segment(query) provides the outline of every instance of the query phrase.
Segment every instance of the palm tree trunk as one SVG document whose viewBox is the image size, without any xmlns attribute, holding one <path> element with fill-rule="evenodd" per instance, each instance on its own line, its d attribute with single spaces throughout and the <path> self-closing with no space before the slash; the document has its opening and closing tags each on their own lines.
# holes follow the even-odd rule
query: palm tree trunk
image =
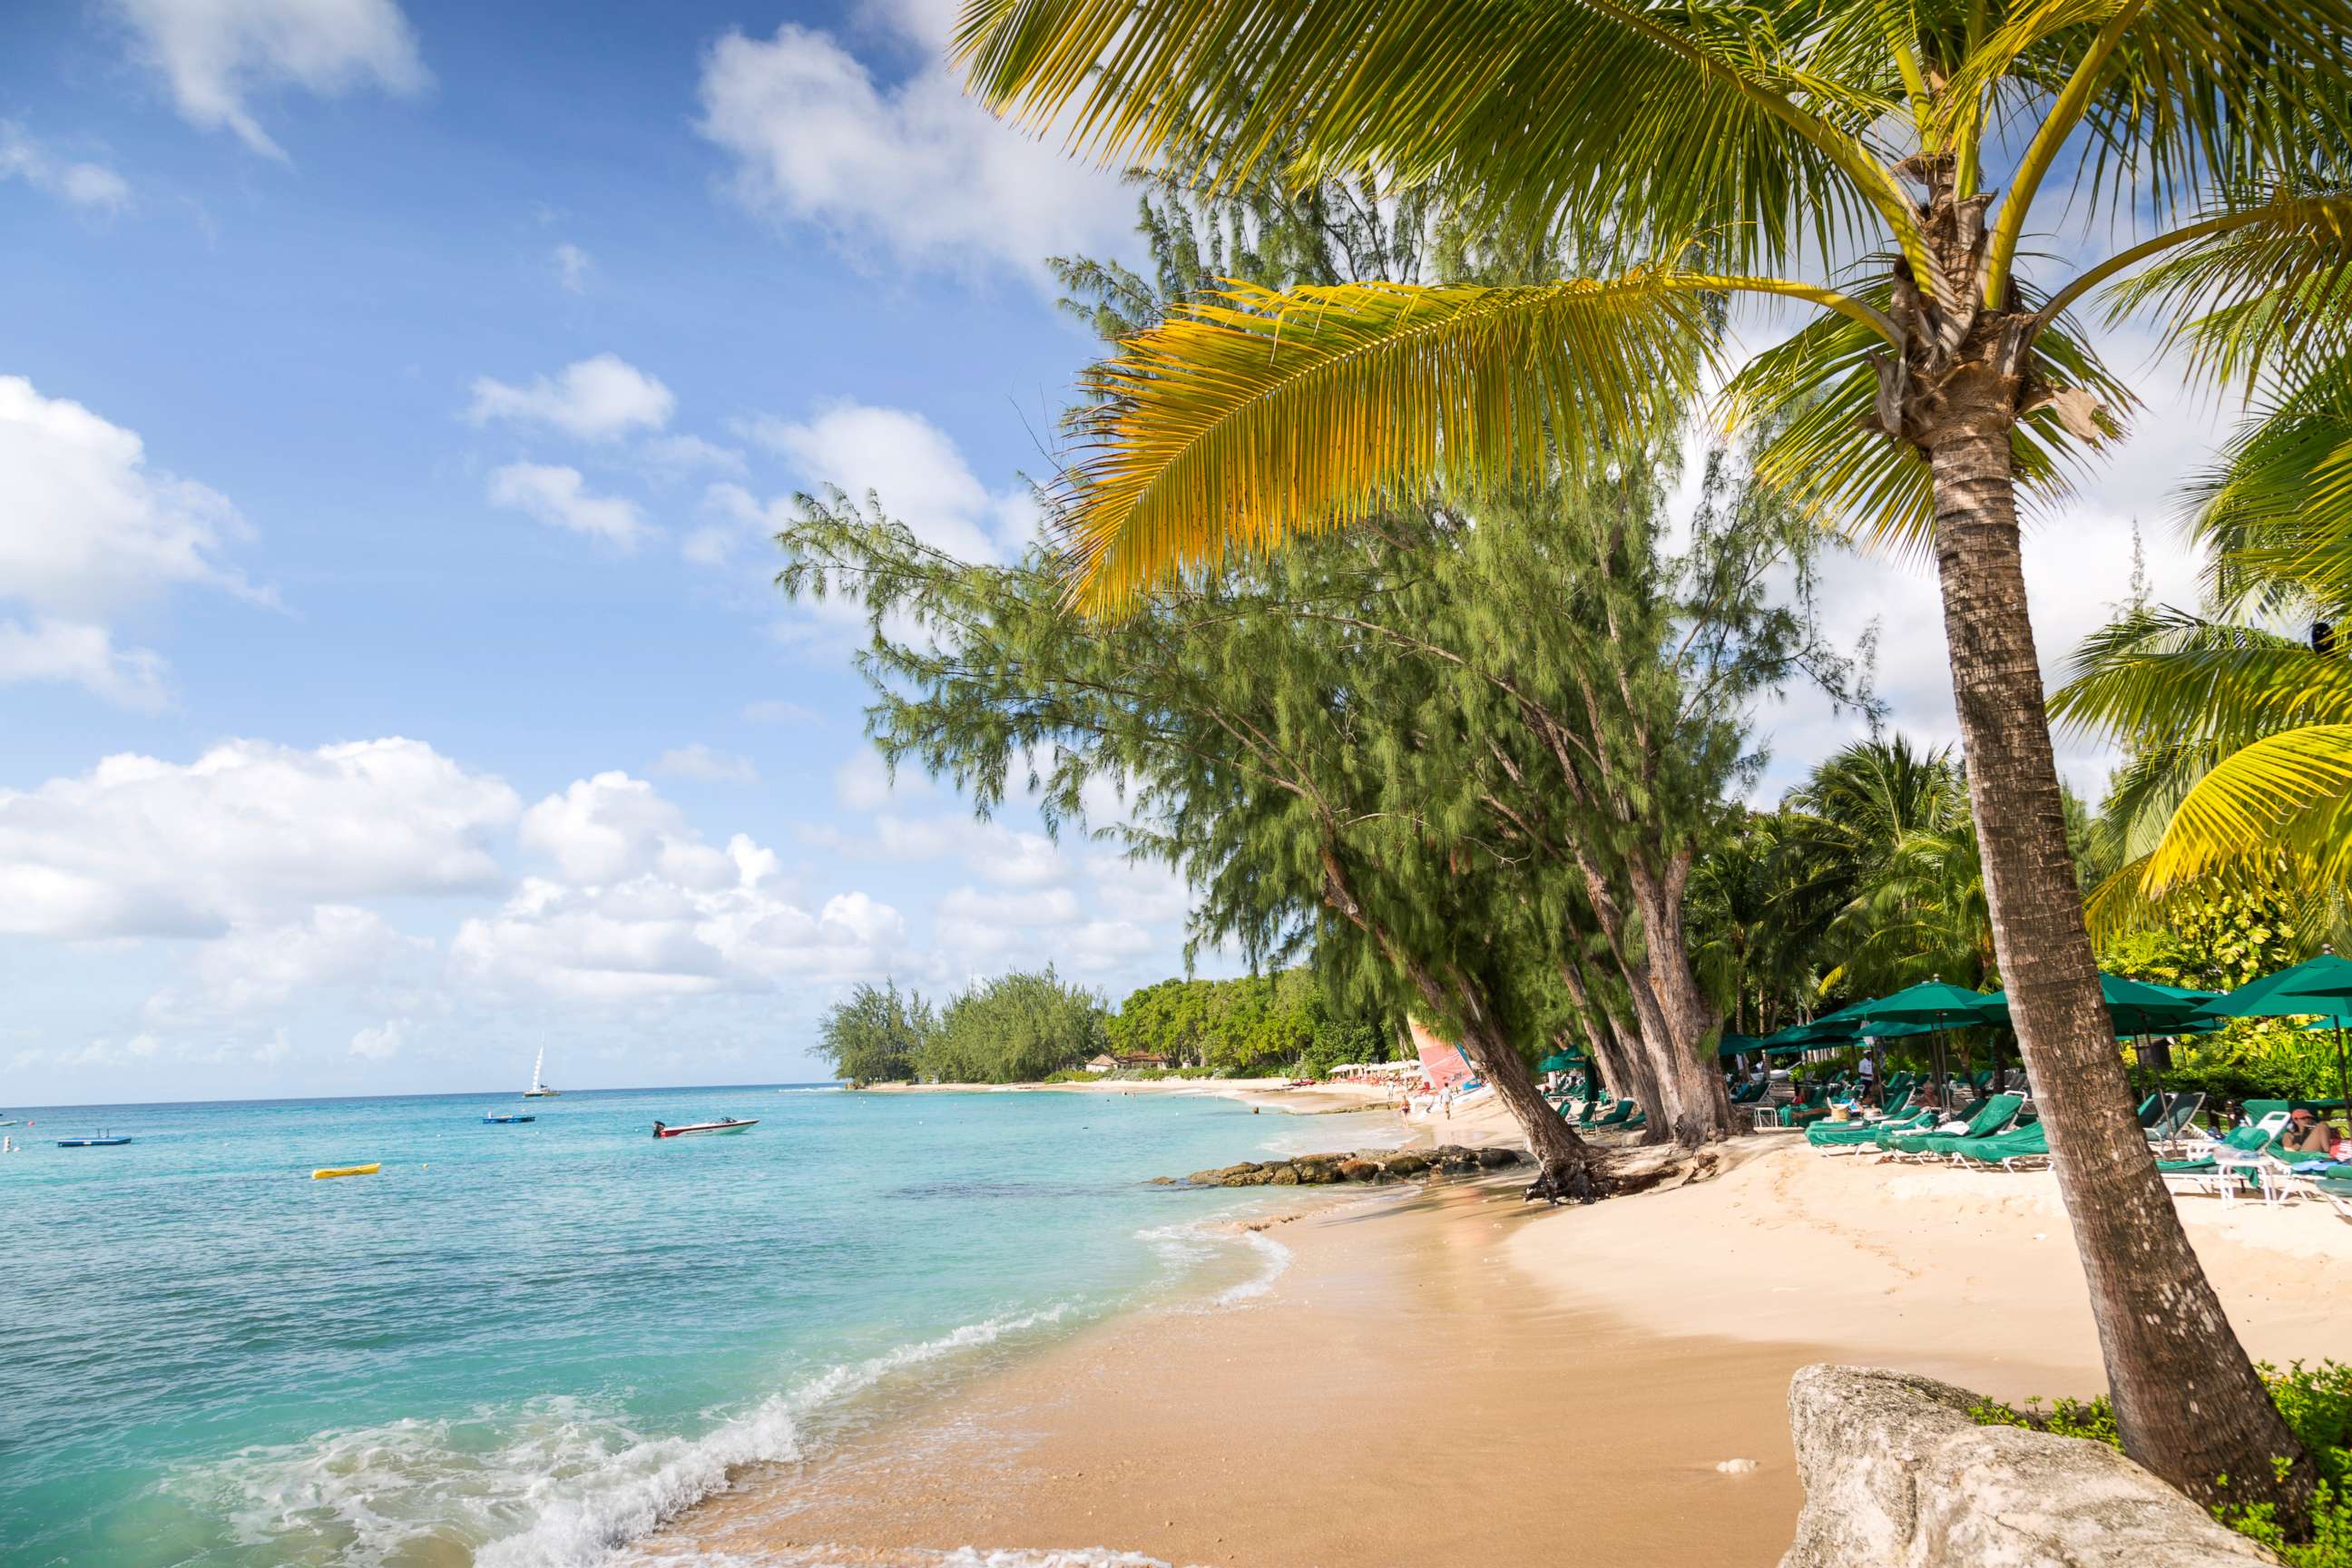
<svg viewBox="0 0 2352 1568">
<path fill-rule="evenodd" d="M 2021 562 L 2011 443 L 2016 392 L 1982 357 L 1962 363 L 1942 382 L 1939 415 L 1924 442 L 1935 480 L 1937 553 L 1955 693 L 1998 960 L 2083 1262 L 2125 1451 L 2200 1502 L 2277 1502 L 2283 1518 L 2302 1521 L 2312 1500 L 2313 1469 L 2247 1358 L 2187 1237 L 2141 1131 L 2103 1003 L 2066 834 Z M 2273 1470 L 2274 1457 L 2294 1461 L 2283 1479 Z"/>
</svg>

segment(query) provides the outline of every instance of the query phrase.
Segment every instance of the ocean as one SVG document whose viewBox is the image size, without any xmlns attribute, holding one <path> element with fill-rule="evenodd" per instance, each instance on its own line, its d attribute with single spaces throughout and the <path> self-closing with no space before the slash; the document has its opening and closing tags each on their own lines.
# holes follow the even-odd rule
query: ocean
<svg viewBox="0 0 2352 1568">
<path fill-rule="evenodd" d="M 908 1401 L 951 1398 L 958 1382 L 1120 1310 L 1213 1308 L 1244 1301 L 1283 1266 L 1279 1245 L 1221 1224 L 1275 1197 L 1153 1187 L 1148 1179 L 1312 1143 L 1306 1125 L 1202 1094 L 847 1094 L 824 1086 L 576 1092 L 525 1105 L 510 1094 L 33 1110 L 0 1180 L 0 1563 L 142 1568 L 310 1564 L 515 1568 L 594 1563 L 724 1480 L 730 1465 L 801 1458 Z M 649 1128 L 735 1114 L 761 1123 L 742 1134 L 656 1142 Z M 124 1147 L 58 1150 L 52 1140 L 103 1127 L 135 1139 Z M 381 1174 L 314 1182 L 312 1168 L 369 1162 Z M 492 1109 L 534 1113 L 529 1125 L 483 1125 Z"/>
</svg>

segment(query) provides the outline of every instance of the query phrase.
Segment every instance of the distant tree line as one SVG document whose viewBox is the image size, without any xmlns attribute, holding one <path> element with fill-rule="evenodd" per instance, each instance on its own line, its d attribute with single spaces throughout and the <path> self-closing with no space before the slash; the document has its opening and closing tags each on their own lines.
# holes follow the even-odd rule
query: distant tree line
<svg viewBox="0 0 2352 1568">
<path fill-rule="evenodd" d="M 1169 1065 L 1245 1077 L 1293 1071 L 1318 1074 L 1344 1062 L 1388 1059 L 1406 1049 L 1402 1018 L 1336 1002 L 1308 967 L 1230 980 L 1168 980 L 1134 991 L 1114 1013 L 1099 994 L 1061 980 L 1051 966 L 1041 972 L 1016 972 L 972 984 L 940 1008 L 891 983 L 862 985 L 826 1013 L 817 1047 L 840 1079 L 860 1084 L 924 1079 L 975 1083 L 1032 1082 L 1082 1067 L 1097 1056 L 1163 1058 Z"/>
</svg>

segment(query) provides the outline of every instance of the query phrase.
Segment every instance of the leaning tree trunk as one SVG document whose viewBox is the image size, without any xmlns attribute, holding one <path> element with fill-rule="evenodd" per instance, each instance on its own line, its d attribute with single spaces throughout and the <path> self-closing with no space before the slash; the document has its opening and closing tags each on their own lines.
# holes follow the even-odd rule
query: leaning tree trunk
<svg viewBox="0 0 2352 1568">
<path fill-rule="evenodd" d="M 1328 839 L 1320 848 L 1324 867 L 1323 895 L 1326 907 L 1369 936 L 1438 1017 L 1465 1016 L 1470 1027 L 1461 1043 L 1465 1057 L 1491 1086 L 1518 1125 L 1540 1172 L 1529 1195 L 1589 1201 L 1601 1195 L 1597 1152 L 1578 1136 L 1544 1098 L 1526 1061 L 1493 1025 L 1493 1013 L 1476 986 L 1457 974 L 1452 986 L 1443 984 L 1426 962 L 1408 952 L 1383 923 L 1374 919 L 1355 895 L 1348 865 Z"/>
<path fill-rule="evenodd" d="M 2130 1089 L 2102 999 L 2066 834 L 2021 562 L 2011 438 L 2021 389 L 2000 363 L 2016 320 L 1985 312 L 1938 381 L 1931 416 L 1916 437 L 1934 474 L 1938 562 L 1955 694 L 1998 961 L 2086 1277 L 2118 1425 L 2128 1455 L 2201 1502 L 2277 1503 L 2284 1519 L 2307 1517 L 2315 1473 L 2245 1354 L 2187 1237 L 2133 1111 Z M 2273 1459 L 2292 1460 L 2281 1478 Z"/>
<path fill-rule="evenodd" d="M 1463 1026 L 1457 1044 L 1518 1125 L 1530 1152 L 1539 1167 L 1538 1178 L 1528 1190 L 1530 1196 L 1592 1201 L 1601 1195 L 1596 1153 L 1548 1102 L 1525 1058 L 1496 1027 L 1479 986 L 1457 973 L 1447 984 L 1418 960 L 1405 961 L 1407 977 L 1440 1016 L 1460 1016 Z"/>
</svg>

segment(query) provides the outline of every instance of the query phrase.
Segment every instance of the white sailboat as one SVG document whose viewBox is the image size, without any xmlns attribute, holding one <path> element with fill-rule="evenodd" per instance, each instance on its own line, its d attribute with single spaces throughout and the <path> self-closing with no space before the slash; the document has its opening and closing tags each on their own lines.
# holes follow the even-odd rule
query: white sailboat
<svg viewBox="0 0 2352 1568">
<path fill-rule="evenodd" d="M 551 1098 L 560 1096 L 560 1091 L 543 1082 L 544 1045 L 540 1047 L 534 1065 L 531 1085 L 524 1093 L 524 1098 Z"/>
</svg>

